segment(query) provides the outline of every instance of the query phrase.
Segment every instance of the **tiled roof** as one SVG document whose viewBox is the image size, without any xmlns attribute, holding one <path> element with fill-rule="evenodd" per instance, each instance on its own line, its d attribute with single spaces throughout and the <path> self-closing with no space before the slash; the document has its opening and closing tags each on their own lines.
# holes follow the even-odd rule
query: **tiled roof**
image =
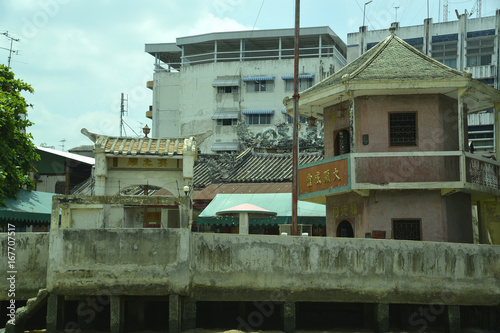
<svg viewBox="0 0 500 333">
<path fill-rule="evenodd" d="M 237 194 L 260 193 L 292 193 L 292 182 L 276 182 L 274 183 L 235 183 L 213 184 L 209 185 L 201 191 L 196 191 L 194 194 L 194 201 L 211 201 L 218 193 L 229 194 Z"/>
<path fill-rule="evenodd" d="M 86 129 L 82 129 L 82 133 L 91 139 L 95 144 L 95 152 L 103 152 L 107 154 L 118 155 L 129 155 L 134 156 L 138 155 L 155 156 L 165 156 L 182 155 L 187 152 L 196 153 L 198 145 L 211 135 L 212 131 L 197 135 L 181 138 L 141 138 L 119 137 L 115 137 L 100 135 L 88 132 Z"/>
<path fill-rule="evenodd" d="M 119 155 L 157 155 L 161 156 L 166 155 L 176 155 L 174 154 L 182 155 L 184 146 L 185 139 L 154 138 L 131 138 L 109 137 L 107 138 L 104 148 L 105 153 L 110 154 Z"/>
<path fill-rule="evenodd" d="M 224 164 L 219 167 L 215 164 L 210 163 L 206 160 L 198 162 L 194 168 L 194 186 L 198 188 L 207 186 L 215 182 L 238 183 L 244 183 L 283 182 L 292 181 L 292 154 L 261 154 L 251 153 L 247 152 L 243 153 L 234 161 L 233 165 Z M 324 159 L 320 153 L 314 154 L 299 154 L 299 164 L 304 164 L 313 162 Z M 227 175 L 221 175 L 220 170 L 225 168 Z"/>
<path fill-rule="evenodd" d="M 292 178 L 292 154 L 255 154 L 247 159 L 244 164 L 237 168 L 231 175 L 230 182 L 273 182 L 290 181 Z M 321 154 L 299 154 L 299 164 L 305 164 L 324 159 Z"/>
<path fill-rule="evenodd" d="M 324 89 L 328 87 L 337 85 L 347 81 L 351 82 L 370 81 L 382 81 L 389 80 L 393 81 L 428 80 L 445 80 L 462 79 L 467 78 L 466 74 L 451 68 L 428 56 L 419 51 L 403 40 L 392 33 L 385 39 L 343 68 L 329 77 L 301 93 L 301 97 L 305 97 L 308 95 Z"/>
</svg>

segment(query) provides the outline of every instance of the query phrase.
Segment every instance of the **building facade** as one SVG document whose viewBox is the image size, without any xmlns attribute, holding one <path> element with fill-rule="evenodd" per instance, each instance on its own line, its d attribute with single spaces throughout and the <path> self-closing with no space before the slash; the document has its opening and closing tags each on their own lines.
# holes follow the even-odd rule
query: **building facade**
<svg viewBox="0 0 500 333">
<path fill-rule="evenodd" d="M 471 78 L 469 73 L 452 69 L 416 50 L 392 32 L 388 37 L 337 73 L 302 93 L 299 108 L 302 115 L 313 111 L 313 115 L 324 122 L 325 160 L 300 167 L 299 176 L 300 199 L 327 203 L 327 236 L 348 237 L 364 237 L 451 242 L 499 244 L 500 240 L 496 235 L 499 228 L 497 199 L 500 194 L 498 173 L 500 164 L 496 161 L 472 154 L 467 143 L 467 113 L 500 108 L 500 91 Z M 479 223 L 473 222 L 473 215 L 479 215 Z M 286 105 L 288 111 L 293 108 L 289 99 Z"/>
<path fill-rule="evenodd" d="M 147 86 L 153 90 L 153 103 L 146 115 L 153 120 L 152 131 L 153 137 L 176 137 L 211 130 L 215 133 L 200 146 L 201 152 L 210 154 L 228 151 L 240 151 L 241 144 L 237 135 L 236 124 L 240 121 L 248 124 L 251 131 L 260 133 L 277 123 L 291 122 L 290 117 L 284 113 L 282 98 L 293 93 L 294 29 L 280 29 L 274 30 L 240 31 L 208 34 L 178 38 L 175 43 L 146 44 L 145 51 L 155 57 L 155 70 L 152 81 L 147 82 Z M 301 28 L 300 35 L 300 64 L 299 89 L 304 90 L 345 66 L 346 47 L 343 41 L 328 27 Z"/>
<path fill-rule="evenodd" d="M 473 78 L 500 90 L 500 10 L 496 10 L 496 16 L 477 18 L 471 18 L 466 14 L 459 15 L 458 20 L 454 21 L 436 23 L 431 19 L 424 20 L 424 25 L 400 27 L 398 21 L 391 25 L 396 28 L 396 34 L 418 50 L 450 67 L 458 70 L 471 72 Z M 468 123 L 469 141 L 474 147 L 474 151 L 482 153 L 495 150 L 495 143 L 494 120 L 492 110 L 485 110 L 484 112 L 468 115 Z M 360 27 L 359 32 L 347 34 L 347 58 L 348 64 L 374 46 L 387 36 L 388 29 L 368 31 L 366 27 Z"/>
</svg>

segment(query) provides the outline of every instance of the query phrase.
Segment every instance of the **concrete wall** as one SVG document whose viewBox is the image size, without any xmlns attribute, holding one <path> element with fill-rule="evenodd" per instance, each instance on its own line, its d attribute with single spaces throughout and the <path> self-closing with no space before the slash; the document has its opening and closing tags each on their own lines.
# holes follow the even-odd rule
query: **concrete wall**
<svg viewBox="0 0 500 333">
<path fill-rule="evenodd" d="M 19 255 L 19 290 L 26 292 L 44 287 L 46 273 L 48 291 L 66 295 L 91 295 L 108 294 L 131 295 L 166 295 L 174 293 L 190 296 L 197 300 L 282 300 L 428 304 L 438 301 L 447 304 L 474 305 L 496 305 L 500 297 L 500 246 L 366 239 L 343 239 L 339 238 L 214 234 L 192 233 L 182 229 L 141 229 L 85 230 L 57 229 L 50 232 L 50 256 L 45 270 L 48 234 L 20 235 Z"/>
<path fill-rule="evenodd" d="M 60 294 L 79 295 L 119 294 L 128 295 L 167 295 L 173 293 L 186 294 L 190 276 L 189 263 L 189 232 L 185 229 L 99 229 L 89 230 L 60 229 L 51 231 L 49 267 L 47 273 L 47 286 L 49 290 Z"/>
<path fill-rule="evenodd" d="M 40 288 L 44 288 L 46 284 L 47 267 L 49 255 L 49 233 L 28 233 L 15 233 L 15 271 L 17 271 L 15 282 L 16 286 L 15 290 L 16 298 L 20 300 L 35 296 Z M 6 272 L 12 270 L 7 267 L 8 259 L 8 237 L 7 233 L 0 233 L 1 259 L 2 279 L 0 279 L 0 300 L 4 300 L 11 299 L 8 297 L 9 281 L 5 278 L 11 275 Z"/>
<path fill-rule="evenodd" d="M 500 293 L 500 247 L 494 246 L 388 240 L 277 236 L 239 236 L 220 234 L 192 234 L 192 270 L 191 296 L 197 299 L 251 300 L 260 299 L 386 303 L 408 303 L 427 304 L 439 301 L 449 304 L 498 304 Z"/>
</svg>

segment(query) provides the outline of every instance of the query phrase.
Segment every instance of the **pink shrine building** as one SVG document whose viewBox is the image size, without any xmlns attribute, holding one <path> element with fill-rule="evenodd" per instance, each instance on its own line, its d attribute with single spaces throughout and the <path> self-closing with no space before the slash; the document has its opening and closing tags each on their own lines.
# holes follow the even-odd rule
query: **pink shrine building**
<svg viewBox="0 0 500 333">
<path fill-rule="evenodd" d="M 500 107 L 500 91 L 471 78 L 471 74 L 450 68 L 420 52 L 392 33 L 384 40 L 341 70 L 301 93 L 299 103 L 299 115 L 324 122 L 325 160 L 299 166 L 299 199 L 326 204 L 326 222 L 327 236 L 339 237 L 376 238 L 468 243 L 500 244 L 499 159 L 499 151 L 491 155 L 474 152 L 467 142 L 467 113 L 493 109 L 496 116 L 495 131 L 499 133 L 498 114 Z M 293 110 L 293 100 L 284 100 L 288 113 Z"/>
</svg>

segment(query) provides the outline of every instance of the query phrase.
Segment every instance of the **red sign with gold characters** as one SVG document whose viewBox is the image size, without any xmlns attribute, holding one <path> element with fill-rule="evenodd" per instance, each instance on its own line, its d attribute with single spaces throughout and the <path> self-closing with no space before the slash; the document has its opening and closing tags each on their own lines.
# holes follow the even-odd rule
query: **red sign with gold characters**
<svg viewBox="0 0 500 333">
<path fill-rule="evenodd" d="M 299 170 L 299 195 L 340 187 L 348 185 L 348 159 L 343 159 L 341 160 L 333 161 L 305 168 Z"/>
</svg>

